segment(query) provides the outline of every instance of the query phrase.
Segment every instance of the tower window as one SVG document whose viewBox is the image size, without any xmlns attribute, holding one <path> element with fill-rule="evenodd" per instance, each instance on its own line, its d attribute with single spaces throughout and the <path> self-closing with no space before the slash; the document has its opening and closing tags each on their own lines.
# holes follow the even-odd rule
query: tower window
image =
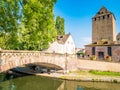
<svg viewBox="0 0 120 90">
<path fill-rule="evenodd" d="M 98 17 L 99 19 L 100 21 L 100 17 Z"/>
<path fill-rule="evenodd" d="M 96 21 L 96 18 L 94 18 L 94 21 Z"/>
<path fill-rule="evenodd" d="M 105 16 L 103 16 L 103 19 L 105 19 Z"/>
<path fill-rule="evenodd" d="M 106 16 L 109 18 L 109 15 Z"/>
</svg>

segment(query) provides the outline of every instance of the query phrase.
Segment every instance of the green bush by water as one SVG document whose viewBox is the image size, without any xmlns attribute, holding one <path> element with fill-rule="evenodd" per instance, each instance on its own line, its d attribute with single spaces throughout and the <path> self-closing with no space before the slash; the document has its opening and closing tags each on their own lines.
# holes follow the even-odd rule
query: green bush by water
<svg viewBox="0 0 120 90">
<path fill-rule="evenodd" d="M 116 72 L 104 71 L 91 70 L 90 69 L 89 73 L 97 75 L 102 75 L 115 76 L 120 76 L 120 72 Z"/>
</svg>

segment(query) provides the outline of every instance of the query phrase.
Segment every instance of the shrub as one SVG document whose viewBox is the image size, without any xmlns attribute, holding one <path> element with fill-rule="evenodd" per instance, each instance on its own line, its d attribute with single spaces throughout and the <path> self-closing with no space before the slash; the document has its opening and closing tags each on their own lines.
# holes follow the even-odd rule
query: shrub
<svg viewBox="0 0 120 90">
<path fill-rule="evenodd" d="M 92 60 L 96 60 L 96 56 L 94 55 L 93 55 L 89 58 Z"/>
<path fill-rule="evenodd" d="M 111 61 L 111 59 L 112 61 L 111 56 L 106 56 L 106 60 L 109 61 Z"/>
</svg>

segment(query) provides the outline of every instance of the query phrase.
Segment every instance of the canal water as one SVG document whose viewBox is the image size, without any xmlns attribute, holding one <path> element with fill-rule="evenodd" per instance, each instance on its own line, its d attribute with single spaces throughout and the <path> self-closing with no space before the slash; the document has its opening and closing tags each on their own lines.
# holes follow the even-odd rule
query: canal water
<svg viewBox="0 0 120 90">
<path fill-rule="evenodd" d="M 23 76 L 25 77 L 20 77 L 8 80 L 2 81 L 0 83 L 0 90 L 120 90 L 120 84 L 116 83 L 112 83 L 96 82 L 84 82 L 70 81 L 62 80 L 51 78 L 44 77 L 40 76 Z"/>
</svg>

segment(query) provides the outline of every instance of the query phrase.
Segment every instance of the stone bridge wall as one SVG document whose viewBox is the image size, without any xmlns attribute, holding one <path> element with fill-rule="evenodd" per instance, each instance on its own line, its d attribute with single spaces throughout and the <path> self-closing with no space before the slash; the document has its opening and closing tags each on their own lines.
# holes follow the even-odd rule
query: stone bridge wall
<svg viewBox="0 0 120 90">
<path fill-rule="evenodd" d="M 48 63 L 56 65 L 60 67 L 62 68 L 60 69 L 66 70 L 64 69 L 70 70 L 78 68 L 76 66 L 76 56 L 74 55 L 67 55 L 67 56 L 63 54 L 48 53 L 44 52 L 36 51 L 19 51 L 15 50 L 17 51 L 12 50 L 14 51 L 10 50 L 4 50 L 0 51 L 0 72 L 2 72 L 18 66 L 19 66 L 32 63 Z"/>
</svg>

